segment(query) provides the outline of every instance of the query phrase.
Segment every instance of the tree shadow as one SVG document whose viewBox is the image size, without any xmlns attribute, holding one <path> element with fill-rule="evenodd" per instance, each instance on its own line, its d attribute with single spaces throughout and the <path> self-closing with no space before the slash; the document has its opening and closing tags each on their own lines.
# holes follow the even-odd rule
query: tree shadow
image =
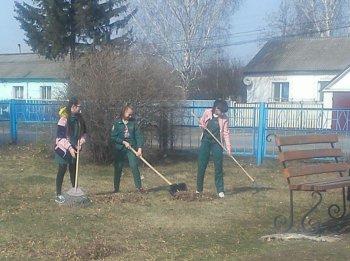
<svg viewBox="0 0 350 261">
<path fill-rule="evenodd" d="M 238 194 L 248 192 L 252 192 L 252 194 L 256 194 L 261 192 L 265 192 L 270 190 L 274 190 L 274 188 L 270 187 L 257 186 L 253 186 L 249 187 L 248 186 L 244 187 L 237 187 L 230 191 L 228 191 L 224 192 L 228 195 Z"/>
</svg>

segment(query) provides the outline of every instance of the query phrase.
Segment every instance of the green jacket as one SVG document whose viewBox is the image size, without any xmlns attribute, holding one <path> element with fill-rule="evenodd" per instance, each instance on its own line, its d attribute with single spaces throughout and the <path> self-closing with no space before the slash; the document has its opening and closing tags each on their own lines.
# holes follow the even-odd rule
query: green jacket
<svg viewBox="0 0 350 261">
<path fill-rule="evenodd" d="M 142 135 L 141 130 L 136 121 L 134 120 L 129 120 L 127 124 L 125 126 L 121 118 L 117 118 L 119 119 L 116 119 L 113 125 L 111 133 L 111 137 L 115 144 L 115 148 L 118 150 L 121 150 L 126 149 L 122 142 L 125 141 L 129 142 L 134 149 L 142 148 L 143 144 L 143 139 Z M 127 129 L 128 127 L 129 137 L 125 137 L 125 129 L 127 125 Z"/>
</svg>

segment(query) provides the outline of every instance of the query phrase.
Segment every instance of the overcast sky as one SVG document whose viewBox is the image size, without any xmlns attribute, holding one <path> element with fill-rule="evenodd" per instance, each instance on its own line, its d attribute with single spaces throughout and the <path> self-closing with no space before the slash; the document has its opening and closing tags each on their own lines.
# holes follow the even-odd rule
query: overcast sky
<svg viewBox="0 0 350 261">
<path fill-rule="evenodd" d="M 238 12 L 234 16 L 232 23 L 232 30 L 231 34 L 233 33 L 228 41 L 229 46 L 225 48 L 226 53 L 229 53 L 231 57 L 235 57 L 245 62 L 249 61 L 257 52 L 260 47 L 258 42 L 250 43 L 245 43 L 245 42 L 258 39 L 259 31 L 266 23 L 265 19 L 267 14 L 277 10 L 280 2 L 280 0 L 242 0 L 241 6 Z M 0 53 L 16 53 L 19 51 L 18 44 L 21 45 L 22 52 L 31 52 L 30 47 L 25 44 L 24 39 L 24 33 L 20 28 L 19 24 L 14 17 L 14 0 L 1 0 L 0 17 L 0 33 L 1 37 L 0 44 Z M 27 0 L 27 4 L 32 2 Z"/>
</svg>

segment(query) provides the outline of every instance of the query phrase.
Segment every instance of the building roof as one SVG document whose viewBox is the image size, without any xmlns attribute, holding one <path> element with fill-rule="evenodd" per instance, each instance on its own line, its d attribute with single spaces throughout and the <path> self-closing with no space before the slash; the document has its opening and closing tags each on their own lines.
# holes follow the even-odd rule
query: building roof
<svg viewBox="0 0 350 261">
<path fill-rule="evenodd" d="M 3 80 L 28 79 L 63 79 L 65 74 L 64 65 L 64 61 L 53 61 L 45 59 L 44 57 L 34 53 L 23 53 L 21 54 L 0 54 L 0 79 Z"/>
<path fill-rule="evenodd" d="M 349 92 L 350 90 L 350 66 L 348 67 L 338 75 L 332 79 L 333 80 L 329 82 L 322 91 L 325 92 Z"/>
<path fill-rule="evenodd" d="M 272 40 L 266 43 L 262 49 L 257 54 L 248 64 L 244 70 L 245 74 L 296 73 L 319 73 L 324 72 L 335 73 L 339 73 L 349 66 L 350 62 L 350 38 L 307 38 L 303 39 L 290 38 L 284 39 Z"/>
</svg>

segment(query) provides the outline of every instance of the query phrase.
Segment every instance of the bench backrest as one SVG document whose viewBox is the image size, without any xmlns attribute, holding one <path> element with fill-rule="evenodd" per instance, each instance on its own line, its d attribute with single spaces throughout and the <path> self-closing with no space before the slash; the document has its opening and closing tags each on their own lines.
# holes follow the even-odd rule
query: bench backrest
<svg viewBox="0 0 350 261">
<path fill-rule="evenodd" d="M 343 172 L 347 171 L 348 165 L 337 160 L 344 155 L 340 149 L 335 148 L 335 145 L 338 141 L 338 136 L 335 134 L 306 134 L 308 135 L 286 136 L 276 136 L 275 141 L 279 151 L 279 158 L 283 165 L 284 169 L 284 173 L 290 183 L 290 178 L 310 175 L 337 172 L 341 176 L 343 176 Z M 308 164 L 300 164 L 304 161 L 311 160 L 329 159 L 326 161 L 318 161 L 317 164 L 312 163 Z M 298 163 L 291 166 L 289 166 L 292 161 Z M 332 162 L 328 160 L 332 158 Z"/>
</svg>

